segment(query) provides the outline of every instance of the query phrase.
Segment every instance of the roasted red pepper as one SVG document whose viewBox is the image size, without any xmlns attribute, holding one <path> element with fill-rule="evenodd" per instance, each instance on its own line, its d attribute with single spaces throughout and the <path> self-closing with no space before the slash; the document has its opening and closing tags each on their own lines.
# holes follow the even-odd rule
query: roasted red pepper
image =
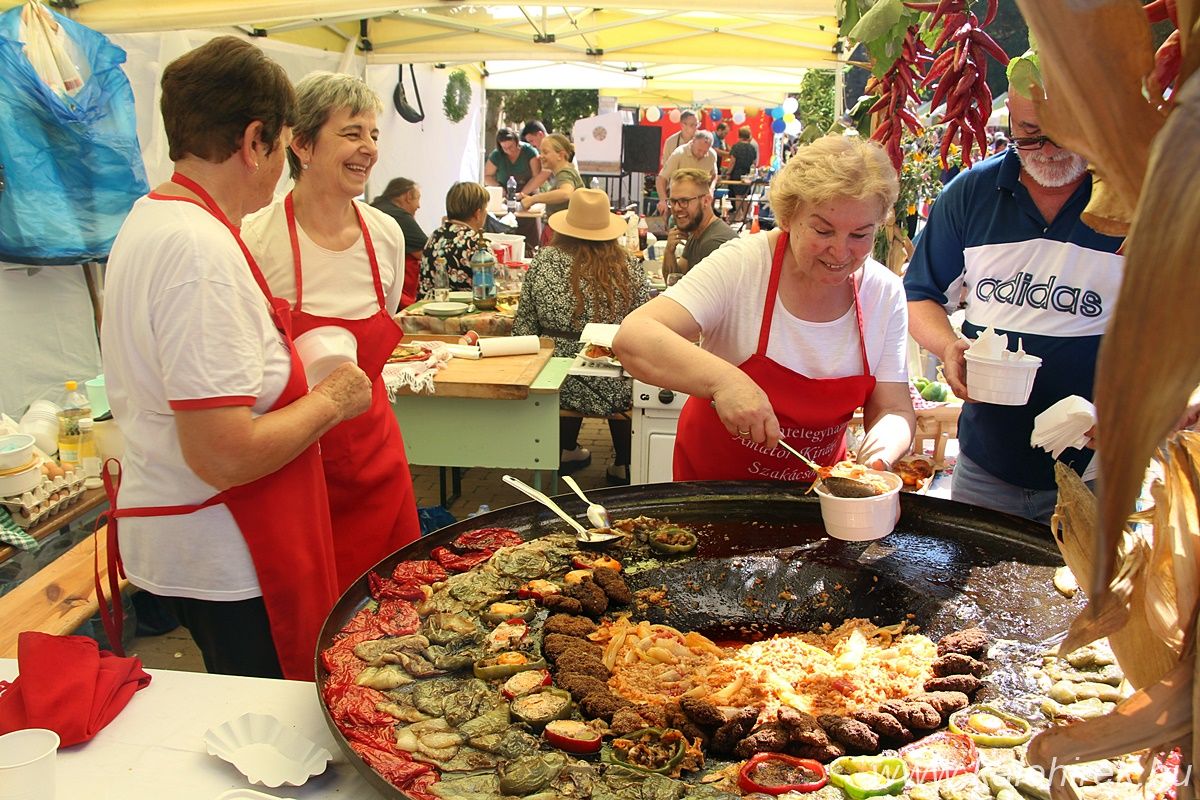
<svg viewBox="0 0 1200 800">
<path fill-rule="evenodd" d="M 455 549 L 472 551 L 483 550 L 489 550 L 494 551 L 502 547 L 519 545 L 525 540 L 514 530 L 506 528 L 493 527 L 479 529 L 467 532 L 460 535 L 453 540 L 452 545 Z"/>
<path fill-rule="evenodd" d="M 585 723 L 575 720 L 552 720 L 546 724 L 544 731 L 545 739 L 552 745 L 566 752 L 574 754 L 589 754 L 597 752 L 601 749 L 602 741 L 600 732 Z"/>
<path fill-rule="evenodd" d="M 442 566 L 447 570 L 453 572 L 465 572 L 486 561 L 492 556 L 494 551 L 490 550 L 480 550 L 460 555 L 445 547 L 436 547 L 431 552 L 431 556 Z"/>
<path fill-rule="evenodd" d="M 817 761 L 773 752 L 763 752 L 755 755 L 743 765 L 739 772 L 738 785 L 743 792 L 778 795 L 790 792 L 813 792 L 825 786 L 828 778 L 825 768 Z"/>
<path fill-rule="evenodd" d="M 591 570 L 602 567 L 611 569 L 615 571 L 621 571 L 622 567 L 621 563 L 612 557 L 603 554 L 595 555 L 581 553 L 577 553 L 572 558 L 572 564 L 576 569 Z"/>
<path fill-rule="evenodd" d="M 966 735 L 942 731 L 901 748 L 899 753 L 909 770 L 909 778 L 917 783 L 935 781 L 978 770 L 979 755 L 974 742 Z"/>
</svg>

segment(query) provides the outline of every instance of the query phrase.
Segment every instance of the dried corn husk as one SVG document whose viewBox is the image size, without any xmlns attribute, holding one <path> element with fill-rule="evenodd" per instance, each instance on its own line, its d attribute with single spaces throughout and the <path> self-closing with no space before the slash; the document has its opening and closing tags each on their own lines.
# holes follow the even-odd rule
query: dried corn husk
<svg viewBox="0 0 1200 800">
<path fill-rule="evenodd" d="M 1151 455 L 1179 418 L 1193 389 L 1200 383 L 1200 336 L 1187 329 L 1161 334 L 1153 325 L 1153 319 L 1190 319 L 1200 307 L 1200 282 L 1194 274 L 1196 224 L 1200 217 L 1200 148 L 1200 77 L 1193 75 L 1179 92 L 1177 106 L 1154 145 L 1150 168 L 1127 244 L 1125 274 L 1114 314 L 1105 336 L 1098 363 L 1095 400 L 1098 411 L 1102 485 L 1097 570 L 1090 585 L 1093 596 L 1109 581 L 1115 559 L 1117 542 L 1138 493 Z M 1144 387 L 1143 391 L 1129 392 L 1129 386 Z"/>
<path fill-rule="evenodd" d="M 1105 179 L 1118 204 L 1131 209 L 1136 206 L 1148 163 L 1151 143 L 1163 124 L 1163 117 L 1143 97 L 1143 77 L 1153 69 L 1154 53 L 1149 25 L 1139 0 L 1073 0 L 1069 3 L 1044 0 L 1016 0 L 1022 14 L 1038 43 L 1039 61 L 1048 101 L 1039 102 L 1039 91 L 1033 91 L 1042 129 L 1055 141 L 1084 156 Z"/>
<path fill-rule="evenodd" d="M 1092 169 L 1092 180 L 1091 195 L 1088 205 L 1081 214 L 1082 221 L 1091 228 L 1107 236 L 1123 237 L 1128 234 L 1133 215 L 1133 208 L 1122 202 L 1121 197 L 1111 190 L 1101 176 Z"/>
<path fill-rule="evenodd" d="M 1145 590 L 1132 583 L 1119 581 L 1117 593 L 1104 593 L 1108 600 L 1089 599 L 1089 608 L 1075 620 L 1060 650 L 1066 652 L 1107 635 L 1110 645 L 1126 677 L 1134 688 L 1142 688 L 1158 681 L 1178 662 L 1178 653 L 1153 632 L 1145 612 Z M 1058 462 L 1055 467 L 1058 490 L 1058 502 L 1051 523 L 1051 528 L 1065 562 L 1076 576 L 1091 575 L 1096 557 L 1095 540 L 1098 521 L 1097 500 L 1076 472 Z M 1141 537 L 1125 530 L 1121 540 L 1122 563 L 1127 556 L 1131 562 L 1124 575 L 1142 574 L 1150 553 L 1150 545 Z"/>
</svg>

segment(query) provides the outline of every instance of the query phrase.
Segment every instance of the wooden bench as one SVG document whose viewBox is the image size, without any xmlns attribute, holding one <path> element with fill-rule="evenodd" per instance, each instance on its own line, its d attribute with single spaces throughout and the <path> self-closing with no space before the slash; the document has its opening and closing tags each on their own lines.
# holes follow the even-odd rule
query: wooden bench
<svg viewBox="0 0 1200 800">
<path fill-rule="evenodd" d="M 71 634 L 95 615 L 99 608 L 94 586 L 94 541 L 98 543 L 102 582 L 107 586 L 105 530 L 101 529 L 97 536 L 84 539 L 0 599 L 0 658 L 16 658 L 19 632 L 31 630 L 63 635 Z M 123 592 L 129 584 L 123 578 L 119 583 Z"/>
</svg>

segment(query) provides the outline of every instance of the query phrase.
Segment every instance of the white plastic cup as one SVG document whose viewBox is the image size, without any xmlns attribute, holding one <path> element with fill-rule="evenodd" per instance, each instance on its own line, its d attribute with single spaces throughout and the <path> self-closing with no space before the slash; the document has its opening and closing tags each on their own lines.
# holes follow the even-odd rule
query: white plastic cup
<svg viewBox="0 0 1200 800">
<path fill-rule="evenodd" d="M 868 541 L 882 538 L 891 533 L 900 516 L 899 492 L 903 484 L 902 478 L 893 473 L 872 470 L 871 474 L 882 477 L 892 487 L 883 494 L 871 497 L 853 498 L 837 497 L 827 493 L 822 484 L 818 484 L 816 491 L 826 532 L 833 538 L 849 541 Z"/>
<path fill-rule="evenodd" d="M 107 396 L 105 379 L 104 375 L 100 375 L 84 383 L 86 392 L 92 412 L 92 418 L 98 418 L 108 412 L 110 408 Z"/>
<path fill-rule="evenodd" d="M 343 363 L 355 363 L 357 358 L 357 339 L 347 330 L 339 326 L 322 326 L 308 331 L 295 339 L 297 352 L 304 366 L 308 385 L 310 389 L 321 381 Z"/>
<path fill-rule="evenodd" d="M 1040 358 L 1026 354 L 1019 360 L 998 360 L 976 356 L 968 351 L 964 354 L 967 364 L 966 382 L 969 396 L 974 401 L 1011 406 L 1021 406 L 1026 404 L 1030 395 L 1036 374 L 1042 362 Z"/>
<path fill-rule="evenodd" d="M 33 728 L 16 731 L 0 736 L 0 800 L 56 800 L 55 769 L 56 754 L 60 741 L 58 734 L 48 729 Z"/>
<path fill-rule="evenodd" d="M 36 446 L 45 454 L 52 455 L 57 452 L 59 428 L 57 418 L 47 419 L 38 417 L 30 418 L 27 413 L 22 419 L 19 425 L 21 431 L 34 437 Z"/>
</svg>

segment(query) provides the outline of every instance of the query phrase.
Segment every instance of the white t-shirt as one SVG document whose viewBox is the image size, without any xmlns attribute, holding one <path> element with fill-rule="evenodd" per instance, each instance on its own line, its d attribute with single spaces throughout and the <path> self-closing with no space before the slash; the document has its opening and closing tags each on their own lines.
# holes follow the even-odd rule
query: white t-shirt
<svg viewBox="0 0 1200 800">
<path fill-rule="evenodd" d="M 300 249 L 303 285 L 303 311 L 314 315 L 344 319 L 363 319 L 371 316 L 379 310 L 364 240 L 361 236 L 348 248 L 342 251 L 329 250 L 315 243 L 297 221 L 297 238 Z M 285 299 L 294 305 L 296 296 L 294 267 L 283 198 L 244 219 L 241 227 L 243 239 L 260 266 L 274 295 Z M 393 315 L 398 309 L 403 288 L 404 266 L 404 238 L 398 223 L 390 216 L 366 204 L 355 202 L 367 225 L 378 263 L 387 311 Z"/>
<path fill-rule="evenodd" d="M 107 270 L 102 343 L 107 389 L 112 411 L 126 441 L 119 505 L 126 508 L 194 504 L 209 500 L 218 490 L 201 480 L 184 462 L 175 423 L 175 409 L 248 405 L 256 415 L 264 413 L 275 403 L 290 375 L 290 353 L 270 319 L 267 302 L 251 274 L 241 251 L 226 227 L 194 203 L 143 198 L 136 202 L 114 242 Z M 185 515 L 120 519 L 118 540 L 127 575 L 134 584 L 157 594 L 232 602 L 261 595 L 256 573 L 242 533 L 226 506 L 220 505 Z"/>
<path fill-rule="evenodd" d="M 699 324 L 703 332 L 701 347 L 738 366 L 756 351 L 773 254 L 767 233 L 730 240 L 703 260 L 664 294 L 682 305 Z M 853 305 L 839 319 L 829 322 L 810 322 L 792 315 L 777 296 L 765 355 L 777 363 L 812 379 L 862 375 L 862 362 L 856 316 Z M 874 260 L 869 258 L 861 272 L 859 295 L 870 372 L 881 382 L 906 382 L 907 307 L 901 279 Z"/>
</svg>

